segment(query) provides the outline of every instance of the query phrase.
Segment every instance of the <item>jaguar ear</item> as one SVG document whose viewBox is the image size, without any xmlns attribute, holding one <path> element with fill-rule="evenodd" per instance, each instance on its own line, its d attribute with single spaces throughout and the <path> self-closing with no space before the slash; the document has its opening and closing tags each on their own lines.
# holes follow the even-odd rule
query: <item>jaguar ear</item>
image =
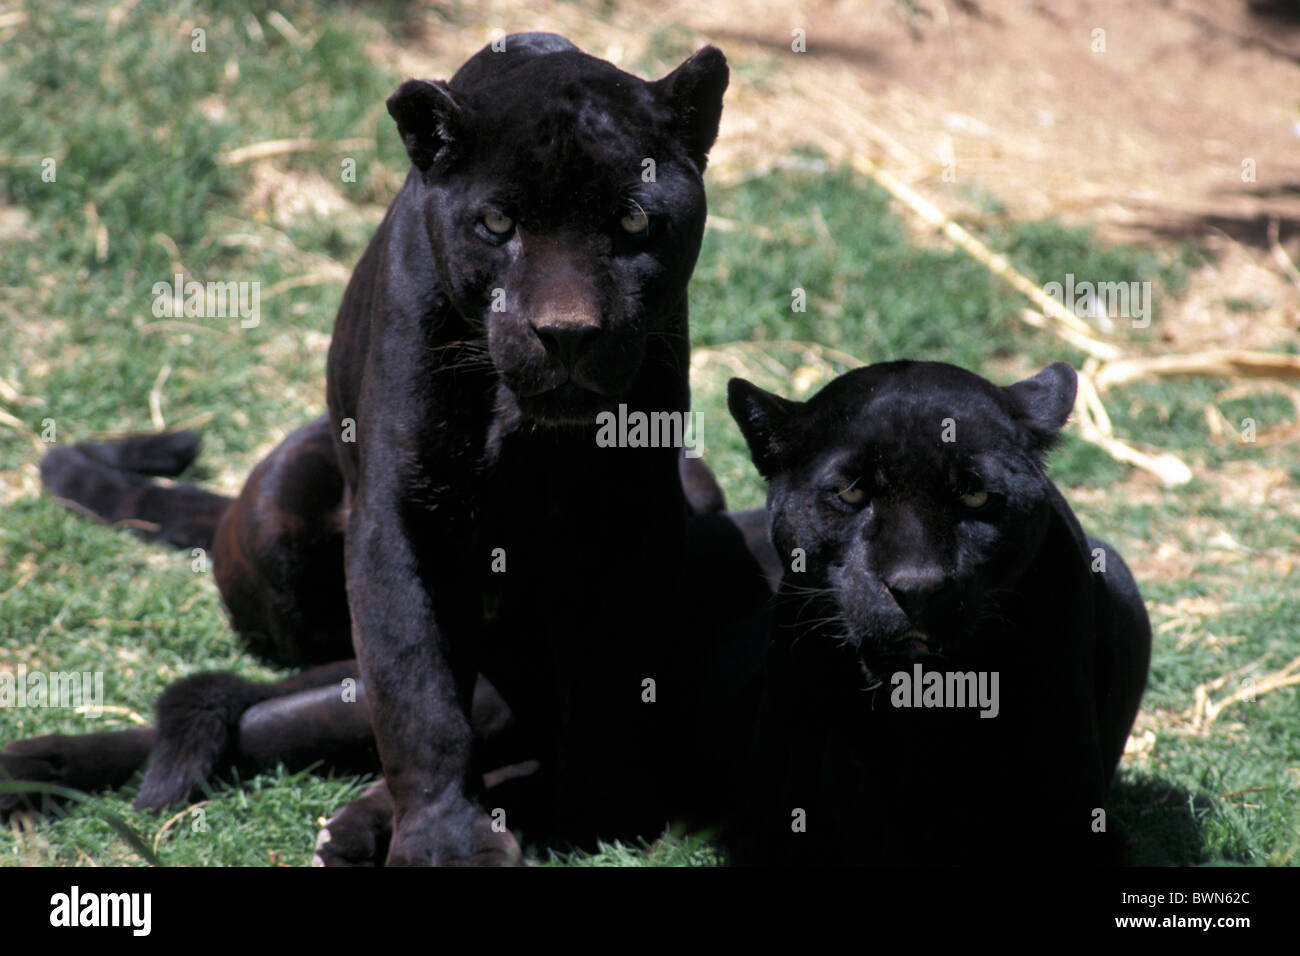
<svg viewBox="0 0 1300 956">
<path fill-rule="evenodd" d="M 701 174 L 705 170 L 707 155 L 716 138 L 722 110 L 723 95 L 729 83 L 729 70 L 723 52 L 712 46 L 706 46 L 695 53 L 668 75 L 652 84 L 666 99 L 675 114 L 688 154 Z"/>
<path fill-rule="evenodd" d="M 769 479 L 781 471 L 792 450 L 788 426 L 802 404 L 766 391 L 741 378 L 732 378 L 728 384 L 728 408 L 746 440 L 755 466 L 765 479 Z"/>
<path fill-rule="evenodd" d="M 1033 376 L 1006 388 L 1014 406 L 1017 420 L 1029 438 L 1031 450 L 1041 455 L 1054 445 L 1073 408 L 1078 385 L 1076 371 L 1066 363 L 1055 362 Z"/>
<path fill-rule="evenodd" d="M 455 144 L 461 129 L 462 110 L 445 82 L 413 79 L 404 82 L 386 101 L 387 109 L 396 122 L 401 136 L 413 164 L 423 171 L 446 158 Z"/>
</svg>

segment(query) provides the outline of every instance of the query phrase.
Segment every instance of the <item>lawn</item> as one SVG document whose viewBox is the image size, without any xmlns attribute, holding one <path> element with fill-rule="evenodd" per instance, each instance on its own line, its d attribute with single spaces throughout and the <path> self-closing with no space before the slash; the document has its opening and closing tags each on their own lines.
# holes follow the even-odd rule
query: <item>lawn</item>
<svg viewBox="0 0 1300 956">
<path fill-rule="evenodd" d="M 229 632 L 213 582 L 191 557 L 90 522 L 40 494 L 36 466 L 50 436 L 61 442 L 167 425 L 198 428 L 206 442 L 194 479 L 232 493 L 261 454 L 323 407 L 323 364 L 333 318 L 347 275 L 405 172 L 406 158 L 382 102 L 403 77 L 365 52 L 386 24 L 323 2 L 249 6 L 253 14 L 198 13 L 189 5 L 31 4 L 0 68 L 0 582 L 0 670 L 103 671 L 106 712 L 96 719 L 60 709 L 0 708 L 0 739 L 128 726 L 172 679 L 206 668 L 271 678 Z M 1300 589 L 1295 585 L 1300 520 L 1267 490 L 1300 479 L 1296 442 L 1248 442 L 1209 430 L 1207 406 L 1231 423 L 1254 418 L 1262 435 L 1297 414 L 1278 393 L 1219 398 L 1228 381 L 1176 378 L 1115 388 L 1105 398 L 1118 437 L 1180 456 L 1196 477 L 1174 489 L 1111 458 L 1071 429 L 1050 467 L 1089 531 L 1113 542 L 1134 566 L 1156 629 L 1154 663 L 1133 746 L 1108 805 L 1130 835 L 1131 862 L 1289 864 L 1300 850 L 1300 733 L 1295 686 L 1232 705 L 1208 722 L 1194 713 L 1197 689 L 1221 677 L 1214 701 L 1300 655 Z M 1023 297 L 960 250 L 916 233 L 877 184 L 799 147 L 782 164 L 710 193 L 711 222 L 692 286 L 693 392 L 706 452 L 734 507 L 760 506 L 763 492 L 725 407 L 725 380 L 734 373 L 799 396 L 856 363 L 906 357 L 957 362 L 1006 384 L 1060 358 L 1081 368 L 1085 355 L 1019 320 Z M 172 819 L 131 809 L 132 789 L 96 797 L 33 829 L 0 832 L 0 861 L 12 864 L 140 863 L 101 815 L 122 816 L 169 865 L 305 865 L 321 819 L 358 792 L 364 780 L 280 771 L 219 785 L 198 812 Z M 1152 281 L 1155 307 L 1150 330 L 1119 329 L 1112 340 L 1135 355 L 1158 347 L 1161 323 L 1175 318 L 1184 281 L 1206 254 L 1192 246 L 1114 247 L 1054 222 L 1014 222 L 992 210 L 975 227 L 1031 280 Z M 261 322 L 156 317 L 150 289 L 180 271 L 195 279 L 262 283 Z M 710 865 L 720 858 L 707 839 L 648 834 L 646 847 L 612 846 L 595 855 L 530 848 L 535 859 L 569 865 Z M 258 161 L 233 152 L 252 143 L 305 139 L 315 145 Z M 643 73 L 663 73 L 667 62 L 624 64 Z M 806 290 L 807 311 L 791 311 L 793 289 Z"/>
</svg>

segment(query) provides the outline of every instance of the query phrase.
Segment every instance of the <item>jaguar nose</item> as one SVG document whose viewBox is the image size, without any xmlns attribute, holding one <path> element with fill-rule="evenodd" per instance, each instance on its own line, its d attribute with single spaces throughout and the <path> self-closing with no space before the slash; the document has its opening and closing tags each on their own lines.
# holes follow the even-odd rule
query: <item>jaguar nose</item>
<svg viewBox="0 0 1300 956">
<path fill-rule="evenodd" d="M 943 590 L 946 578 L 941 568 L 934 567 L 913 567 L 896 570 L 887 578 L 886 585 L 891 595 L 902 611 L 914 622 L 935 596 Z"/>
<path fill-rule="evenodd" d="M 536 326 L 534 330 L 546 349 L 549 356 L 561 363 L 565 368 L 571 370 L 601 331 L 599 326 L 585 323 L 579 324 L 549 323 Z"/>
</svg>

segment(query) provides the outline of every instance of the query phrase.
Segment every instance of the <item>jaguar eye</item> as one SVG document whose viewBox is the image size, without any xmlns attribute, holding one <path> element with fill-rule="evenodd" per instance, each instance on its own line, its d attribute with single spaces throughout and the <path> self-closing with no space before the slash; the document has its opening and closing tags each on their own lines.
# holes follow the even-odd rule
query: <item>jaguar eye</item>
<svg viewBox="0 0 1300 956">
<path fill-rule="evenodd" d="M 849 486 L 838 490 L 837 495 L 843 502 L 853 505 L 859 504 L 865 500 L 866 494 L 863 488 Z"/>
<path fill-rule="evenodd" d="M 483 216 L 481 221 L 486 229 L 491 233 L 498 236 L 503 236 L 509 233 L 514 227 L 514 219 L 499 212 L 492 212 Z"/>
<path fill-rule="evenodd" d="M 638 206 L 624 215 L 620 220 L 620 224 L 624 231 L 634 235 L 644 233 L 648 227 L 648 215 Z"/>
<path fill-rule="evenodd" d="M 989 501 L 989 495 L 987 491 L 982 490 L 962 495 L 961 500 L 964 506 L 971 509 L 977 509 L 982 507 Z"/>
</svg>

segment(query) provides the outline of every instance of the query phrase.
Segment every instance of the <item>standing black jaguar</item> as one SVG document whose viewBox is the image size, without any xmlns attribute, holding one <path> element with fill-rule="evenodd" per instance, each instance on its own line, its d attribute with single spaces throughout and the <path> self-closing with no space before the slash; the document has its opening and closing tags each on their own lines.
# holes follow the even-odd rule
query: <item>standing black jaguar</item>
<svg viewBox="0 0 1300 956">
<path fill-rule="evenodd" d="M 283 663 L 317 663 L 356 653 L 368 708 L 338 704 L 338 680 L 357 671 L 345 662 L 260 688 L 224 675 L 199 675 L 170 688 L 159 704 L 159 728 L 80 738 L 44 737 L 7 748 L 4 770 L 87 787 L 122 781 L 155 750 L 139 802 L 158 807 L 182 798 L 216 766 L 243 754 L 278 754 L 368 740 L 371 723 L 394 809 L 389 863 L 510 863 L 519 859 L 515 840 L 484 811 L 483 772 L 519 756 L 540 760 L 529 809 L 573 840 L 655 830 L 666 820 L 664 733 L 683 694 L 661 682 L 681 623 L 669 597 L 680 592 L 687 505 L 675 447 L 598 448 L 596 415 L 626 405 L 629 412 L 685 414 L 688 408 L 687 286 L 707 218 L 701 175 L 716 134 L 729 73 L 722 53 L 706 46 L 660 81 L 644 82 L 550 34 L 508 36 L 475 55 L 447 82 L 408 80 L 387 102 L 414 165 L 345 290 L 328 359 L 328 414 L 293 435 L 255 469 L 236 502 L 195 489 L 159 486 L 150 475 L 178 474 L 195 454 L 195 443 L 183 434 L 58 449 L 42 465 L 46 486 L 106 519 L 151 523 L 156 536 L 183 546 L 210 545 L 218 584 L 234 625 L 263 655 Z M 711 477 L 688 461 L 683 473 L 704 511 L 722 506 Z M 473 737 L 486 726 L 514 728 L 513 750 L 485 755 Z M 279 695 L 314 688 L 340 728 Z M 273 697 L 259 731 L 239 724 L 250 704 Z"/>
<path fill-rule="evenodd" d="M 1151 635 L 1147 614 L 1133 579 L 1117 552 L 1085 534 L 1041 463 L 1072 410 L 1077 385 L 1074 370 L 1060 362 L 1010 387 L 999 387 L 961 368 L 929 362 L 891 362 L 847 372 L 804 404 L 780 398 L 739 379 L 730 382 L 729 405 L 768 484 L 769 533 L 786 568 L 776 597 L 753 749 L 755 771 L 745 784 L 747 815 L 735 848 L 738 861 L 756 863 L 979 864 L 1040 859 L 1115 860 L 1115 845 L 1101 805 L 1138 709 L 1148 669 Z"/>
</svg>

